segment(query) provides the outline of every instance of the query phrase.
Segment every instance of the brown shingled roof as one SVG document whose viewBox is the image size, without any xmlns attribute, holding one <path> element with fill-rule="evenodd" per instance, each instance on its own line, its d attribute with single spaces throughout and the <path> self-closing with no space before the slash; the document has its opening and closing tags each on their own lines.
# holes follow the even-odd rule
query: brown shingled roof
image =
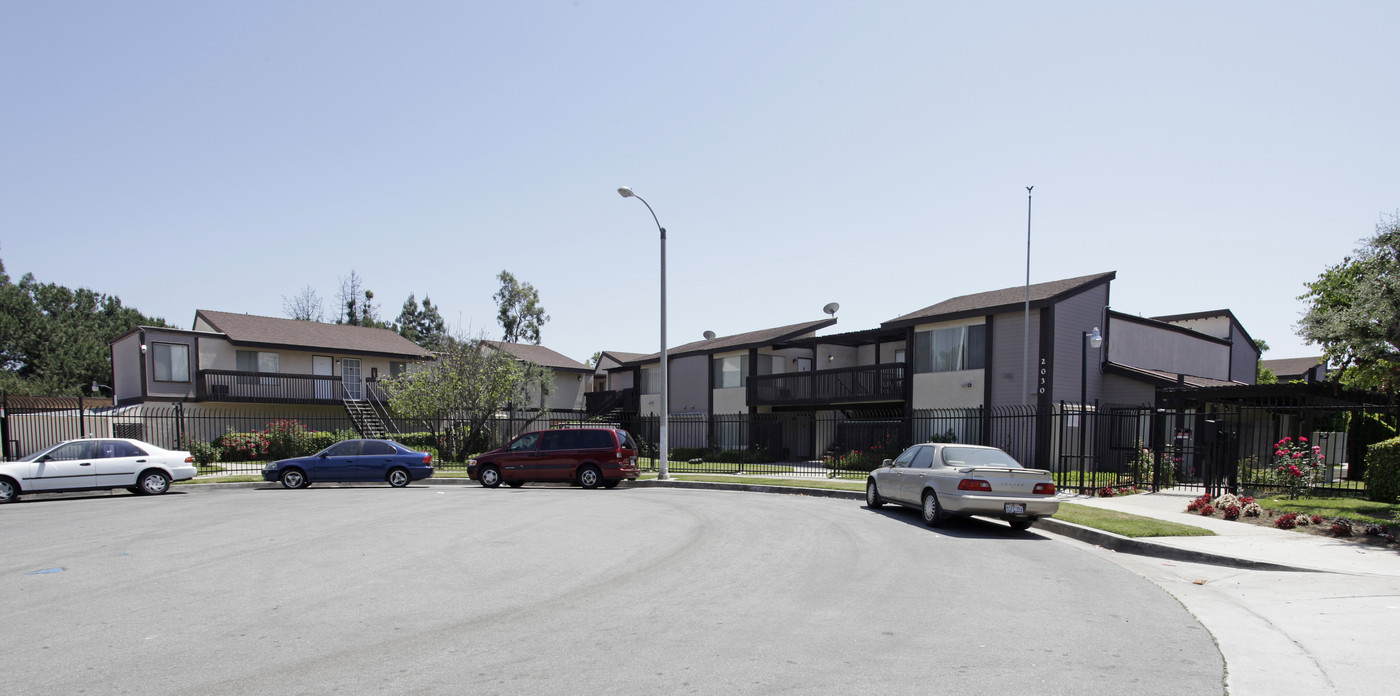
<svg viewBox="0 0 1400 696">
<path fill-rule="evenodd" d="M 321 350 L 341 353 L 424 359 L 432 358 L 431 352 L 390 330 L 384 329 L 204 310 L 196 310 L 196 322 L 202 319 L 214 330 L 224 334 L 230 342 L 236 345 L 279 347 L 306 350 Z"/>
<path fill-rule="evenodd" d="M 483 343 L 510 353 L 519 359 L 556 370 L 561 370 L 585 372 L 593 372 L 591 368 L 546 347 L 538 345 L 511 343 L 487 340 Z"/>
<path fill-rule="evenodd" d="M 834 318 L 819 320 L 703 340 L 668 349 L 668 358 L 672 359 L 686 355 L 713 353 L 723 351 L 765 346 L 784 341 L 833 325 L 838 321 Z M 631 365 L 655 361 L 659 361 L 660 351 L 623 363 Z"/>
<path fill-rule="evenodd" d="M 981 314 L 990 314 L 1025 306 L 1027 287 L 1023 285 L 989 292 L 971 294 L 953 298 L 882 323 L 883 328 L 950 319 Z M 1116 277 L 1116 272 L 1103 273 L 1030 285 L 1029 289 L 1031 306 L 1042 307 L 1093 286 L 1109 282 Z"/>
</svg>

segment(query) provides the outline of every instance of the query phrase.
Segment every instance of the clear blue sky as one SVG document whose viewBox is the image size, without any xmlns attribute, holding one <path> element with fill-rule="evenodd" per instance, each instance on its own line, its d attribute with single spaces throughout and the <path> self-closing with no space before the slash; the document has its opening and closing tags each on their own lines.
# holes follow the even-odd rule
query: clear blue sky
<svg viewBox="0 0 1400 696">
<path fill-rule="evenodd" d="M 657 351 L 658 232 L 645 207 L 614 192 L 627 184 L 650 202 L 667 228 L 670 344 L 821 318 L 824 303 L 840 302 L 838 331 L 858 330 L 957 295 L 1020 285 L 1025 277 L 1026 186 L 1034 185 L 1032 283 L 1113 270 L 1112 308 L 1146 316 L 1231 308 L 1274 359 L 1318 353 L 1293 335 L 1305 283 L 1344 257 L 1399 205 L 1400 2 L 709 3 L 553 2 L 0 2 L 0 256 L 9 274 L 114 294 L 130 306 L 188 329 L 197 308 L 282 316 L 282 300 L 311 285 L 331 306 L 341 278 L 356 270 L 390 319 L 410 293 L 433 298 L 451 324 L 499 337 L 492 295 L 502 268 L 537 287 L 549 315 L 542 343 L 580 361 L 598 350 Z"/>
</svg>

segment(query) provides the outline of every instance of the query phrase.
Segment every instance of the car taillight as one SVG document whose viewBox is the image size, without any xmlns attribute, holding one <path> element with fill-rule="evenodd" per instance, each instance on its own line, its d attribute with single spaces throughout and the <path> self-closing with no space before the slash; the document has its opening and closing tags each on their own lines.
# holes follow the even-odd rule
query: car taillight
<svg viewBox="0 0 1400 696">
<path fill-rule="evenodd" d="M 1033 493 L 1039 495 L 1054 495 L 1056 492 L 1056 486 L 1052 483 L 1037 483 L 1034 488 Z"/>
<path fill-rule="evenodd" d="M 189 456 L 184 459 L 184 463 L 189 464 L 194 462 L 193 456 Z"/>
<path fill-rule="evenodd" d="M 988 481 L 981 479 L 964 479 L 959 482 L 957 489 L 961 491 L 982 491 L 989 492 L 993 489 Z"/>
<path fill-rule="evenodd" d="M 431 453 L 426 453 L 422 462 L 425 466 L 432 463 L 432 457 Z"/>
</svg>

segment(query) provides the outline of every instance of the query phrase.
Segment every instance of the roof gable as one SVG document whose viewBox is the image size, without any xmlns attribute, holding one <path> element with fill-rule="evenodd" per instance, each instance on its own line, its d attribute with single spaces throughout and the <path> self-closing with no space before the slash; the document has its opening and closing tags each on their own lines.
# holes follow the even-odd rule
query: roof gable
<svg viewBox="0 0 1400 696">
<path fill-rule="evenodd" d="M 195 327 L 202 322 L 235 345 L 333 351 L 340 353 L 376 355 L 417 359 L 430 359 L 433 353 L 388 329 L 375 328 L 204 310 L 196 310 Z"/>
<path fill-rule="evenodd" d="M 888 328 L 940 321 L 970 316 L 993 314 L 1025 306 L 1028 287 L 1023 285 L 989 292 L 977 293 L 956 297 L 895 318 L 882 323 L 882 327 Z M 1116 271 L 1029 285 L 1029 295 L 1031 306 L 1037 308 L 1044 307 L 1098 285 L 1106 284 L 1116 277 Z"/>
</svg>

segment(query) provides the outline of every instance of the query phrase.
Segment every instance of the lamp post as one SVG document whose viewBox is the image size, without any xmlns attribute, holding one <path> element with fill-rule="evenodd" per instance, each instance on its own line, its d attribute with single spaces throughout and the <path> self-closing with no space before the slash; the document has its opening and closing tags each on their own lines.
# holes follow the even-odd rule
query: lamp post
<svg viewBox="0 0 1400 696">
<path fill-rule="evenodd" d="M 635 197 L 647 207 L 658 227 L 660 234 L 660 380 L 659 451 L 659 466 L 658 479 L 665 480 L 669 479 L 667 461 L 669 446 L 667 424 L 669 411 L 668 404 L 668 364 L 666 332 L 666 232 L 650 205 L 627 186 L 618 188 L 618 193 L 625 198 Z"/>
<path fill-rule="evenodd" d="M 115 405 L 115 397 L 114 390 L 108 385 L 99 384 L 96 380 L 93 380 L 91 384 L 91 391 L 100 397 L 101 389 L 105 388 L 112 393 L 114 403 Z"/>
<path fill-rule="evenodd" d="M 1080 483 L 1081 489 L 1084 482 L 1086 454 L 1085 450 L 1087 423 L 1087 351 L 1089 346 L 1099 350 L 1103 339 L 1098 327 L 1094 327 L 1092 332 L 1082 332 L 1081 349 L 1081 395 L 1079 415 L 1079 453 L 1081 461 L 1080 468 Z"/>
</svg>

